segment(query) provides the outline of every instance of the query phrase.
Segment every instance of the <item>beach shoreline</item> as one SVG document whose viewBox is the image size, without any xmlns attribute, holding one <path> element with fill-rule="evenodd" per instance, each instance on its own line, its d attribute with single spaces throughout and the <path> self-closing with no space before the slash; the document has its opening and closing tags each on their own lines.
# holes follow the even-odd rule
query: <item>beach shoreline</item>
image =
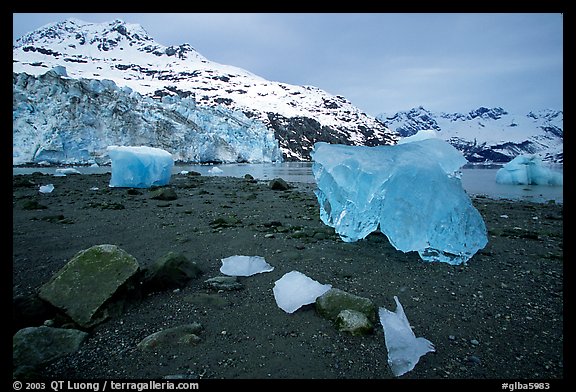
<svg viewBox="0 0 576 392">
<path fill-rule="evenodd" d="M 422 336 L 434 343 L 436 352 L 424 355 L 414 369 L 399 378 L 414 379 L 563 379 L 563 204 L 471 198 L 486 222 L 489 244 L 463 266 L 423 262 L 415 252 L 403 253 L 393 248 L 382 234 L 373 234 L 356 243 L 345 243 L 319 220 L 319 207 L 313 192 L 315 184 L 294 183 L 289 190 L 272 190 L 267 182 L 232 177 L 173 175 L 169 185 L 178 194 L 175 200 L 152 200 L 149 189 L 108 188 L 110 174 L 56 176 L 32 174 L 13 176 L 13 297 L 32 295 L 78 252 L 98 244 L 114 244 L 134 256 L 143 268 L 169 252 L 180 252 L 200 266 L 204 273 L 181 289 L 152 293 L 128 305 L 122 313 L 94 327 L 78 352 L 60 358 L 37 371 L 40 378 L 67 379 L 145 379 L 179 375 L 202 379 L 392 379 L 382 328 L 378 323 L 370 336 L 354 336 L 338 331 L 330 321 L 319 316 L 311 304 L 288 315 L 276 305 L 272 291 L 275 281 L 291 270 L 297 270 L 318 281 L 373 301 L 377 306 L 395 310 L 393 296 L 398 296 L 416 336 Z M 239 279 L 242 290 L 217 291 L 205 288 L 204 280 L 220 275 L 221 259 L 233 255 L 263 256 L 275 270 Z M 203 327 L 198 344 L 142 353 L 136 344 L 156 331 L 196 321 Z M 39 194 L 38 185 L 54 184 L 52 193 Z M 45 208 L 25 208 L 30 200 Z"/>
</svg>

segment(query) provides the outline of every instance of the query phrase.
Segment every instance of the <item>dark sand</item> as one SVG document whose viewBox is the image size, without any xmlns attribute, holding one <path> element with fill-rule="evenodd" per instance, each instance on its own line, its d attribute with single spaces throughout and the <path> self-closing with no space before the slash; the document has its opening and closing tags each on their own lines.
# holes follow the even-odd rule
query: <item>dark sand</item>
<svg viewBox="0 0 576 392">
<path fill-rule="evenodd" d="M 171 184 L 179 198 L 173 201 L 152 200 L 148 189 L 130 195 L 127 189 L 108 187 L 110 175 L 70 175 L 63 177 L 35 174 L 14 177 L 13 200 L 13 296 L 32 294 L 79 251 L 100 244 L 115 244 L 130 253 L 145 267 L 170 251 L 180 252 L 198 264 L 205 273 L 180 290 L 155 293 L 128 305 L 123 314 L 93 328 L 79 352 L 57 360 L 40 371 L 40 376 L 53 379 L 161 378 L 168 375 L 186 375 L 202 379 L 277 378 L 328 379 L 394 379 L 388 365 L 383 330 L 378 323 L 373 334 L 357 338 L 338 331 L 309 304 L 290 315 L 276 305 L 272 291 L 273 283 L 290 270 L 299 271 L 320 282 L 372 300 L 377 306 L 395 310 L 393 296 L 398 296 L 416 335 L 425 337 L 435 344 L 436 352 L 424 355 L 414 369 L 400 379 L 461 379 L 546 380 L 563 378 L 563 205 L 473 198 L 488 227 L 489 244 L 464 266 L 423 262 L 415 252 L 405 253 L 395 250 L 381 233 L 355 243 L 345 243 L 321 222 L 312 184 L 300 184 L 287 191 L 272 191 L 265 182 L 251 183 L 240 178 L 172 176 Z M 232 255 L 260 255 L 275 267 L 274 271 L 240 279 L 245 288 L 238 291 L 213 292 L 202 285 L 205 279 L 220 275 L 221 259 Z M 145 337 L 159 330 L 197 321 L 204 327 L 199 344 L 143 353 L 135 346 Z M 39 194 L 37 187 L 25 187 L 27 179 L 38 185 L 53 183 L 56 189 L 50 194 Z M 21 203 L 32 198 L 48 208 L 39 210 L 24 210 Z"/>
</svg>

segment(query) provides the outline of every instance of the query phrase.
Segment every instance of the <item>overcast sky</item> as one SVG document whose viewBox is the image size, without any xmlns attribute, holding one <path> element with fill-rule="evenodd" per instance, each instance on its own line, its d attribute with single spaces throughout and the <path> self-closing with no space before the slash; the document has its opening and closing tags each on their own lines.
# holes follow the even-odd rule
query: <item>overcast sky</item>
<svg viewBox="0 0 576 392">
<path fill-rule="evenodd" d="M 129 23 L 138 23 L 160 44 L 167 46 L 188 43 L 209 60 L 242 68 L 270 80 L 299 85 L 313 85 L 335 95 L 342 95 L 368 114 L 392 113 L 420 106 L 432 111 L 467 112 L 481 106 L 492 107 L 499 106 L 514 114 L 526 114 L 530 111 L 549 108 L 563 110 L 563 15 L 558 13 L 481 13 L 408 13 L 400 14 L 378 13 L 231 13 L 170 14 L 166 13 L 50 13 L 13 14 L 13 39 L 44 25 L 73 17 L 89 22 L 103 22 L 119 19 Z"/>
</svg>

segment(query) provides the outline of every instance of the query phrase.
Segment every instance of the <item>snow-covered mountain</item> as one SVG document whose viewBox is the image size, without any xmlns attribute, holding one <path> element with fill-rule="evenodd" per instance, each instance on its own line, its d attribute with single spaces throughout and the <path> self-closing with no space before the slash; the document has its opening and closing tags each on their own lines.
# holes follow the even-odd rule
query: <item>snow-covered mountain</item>
<svg viewBox="0 0 576 392">
<path fill-rule="evenodd" d="M 527 114 L 512 114 L 499 107 L 493 108 L 481 107 L 466 114 L 456 113 L 434 113 L 420 107 L 391 115 L 383 113 L 376 117 L 390 128 L 397 132 L 403 137 L 410 136 L 421 130 L 432 129 L 438 132 L 439 136 L 446 140 L 462 152 L 469 162 L 507 162 L 521 154 L 535 154 L 544 160 L 553 163 L 563 163 L 563 112 L 549 109 L 545 110 L 534 111 Z"/>
<path fill-rule="evenodd" d="M 72 82 L 63 79 L 90 80 L 113 81 L 119 95 L 125 86 L 143 97 L 155 98 L 160 104 L 165 97 L 193 100 L 200 107 L 213 106 L 224 107 L 261 123 L 273 132 L 285 160 L 307 160 L 314 143 L 320 141 L 357 145 L 371 145 L 394 144 L 399 136 L 388 129 L 378 120 L 365 114 L 342 96 L 334 96 L 316 87 L 291 85 L 284 83 L 269 81 L 240 68 L 216 63 L 205 58 L 188 44 L 166 47 L 154 41 L 140 25 L 126 23 L 120 20 L 104 23 L 90 23 L 74 19 L 69 19 L 62 22 L 46 25 L 18 39 L 13 46 L 13 72 L 18 75 L 24 73 L 37 77 L 56 67 L 65 67 L 67 76 L 51 79 L 61 86 Z M 186 148 L 178 144 L 168 149 L 182 151 Z M 39 128 L 30 115 L 31 126 Z M 183 153 L 180 157 L 184 160 L 191 157 Z M 185 137 L 173 139 L 184 143 Z M 157 136 L 150 134 L 150 140 Z M 26 95 L 26 90 L 19 91 Z"/>
</svg>

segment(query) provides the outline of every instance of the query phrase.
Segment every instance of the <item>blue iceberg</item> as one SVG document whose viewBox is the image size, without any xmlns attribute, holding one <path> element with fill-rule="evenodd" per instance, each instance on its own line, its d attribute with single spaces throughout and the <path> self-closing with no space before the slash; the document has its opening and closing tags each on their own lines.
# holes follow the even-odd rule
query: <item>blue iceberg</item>
<svg viewBox="0 0 576 392">
<path fill-rule="evenodd" d="M 372 147 L 358 146 L 332 145 L 323 142 L 315 144 L 311 155 L 314 161 L 313 172 L 318 188 L 315 192 L 320 205 L 320 217 L 325 224 L 334 228 L 344 242 L 352 242 L 363 238 L 379 228 L 395 248 L 404 252 L 417 251 L 423 260 L 447 262 L 454 265 L 464 263 L 487 244 L 487 232 L 483 219 L 462 187 L 460 179 L 460 168 L 467 162 L 461 153 L 445 141 L 436 137 L 397 145 Z"/>
<path fill-rule="evenodd" d="M 549 168 L 544 166 L 542 160 L 533 155 L 520 155 L 515 158 L 506 164 L 496 172 L 496 182 L 501 184 L 526 185 L 540 185 L 563 186 L 563 173 L 554 171 Z"/>
<path fill-rule="evenodd" d="M 108 146 L 107 150 L 111 160 L 111 178 L 109 186 L 113 187 L 148 188 L 152 186 L 163 186 L 169 183 L 174 162 L 171 154 L 163 149 L 145 146 Z"/>
</svg>

